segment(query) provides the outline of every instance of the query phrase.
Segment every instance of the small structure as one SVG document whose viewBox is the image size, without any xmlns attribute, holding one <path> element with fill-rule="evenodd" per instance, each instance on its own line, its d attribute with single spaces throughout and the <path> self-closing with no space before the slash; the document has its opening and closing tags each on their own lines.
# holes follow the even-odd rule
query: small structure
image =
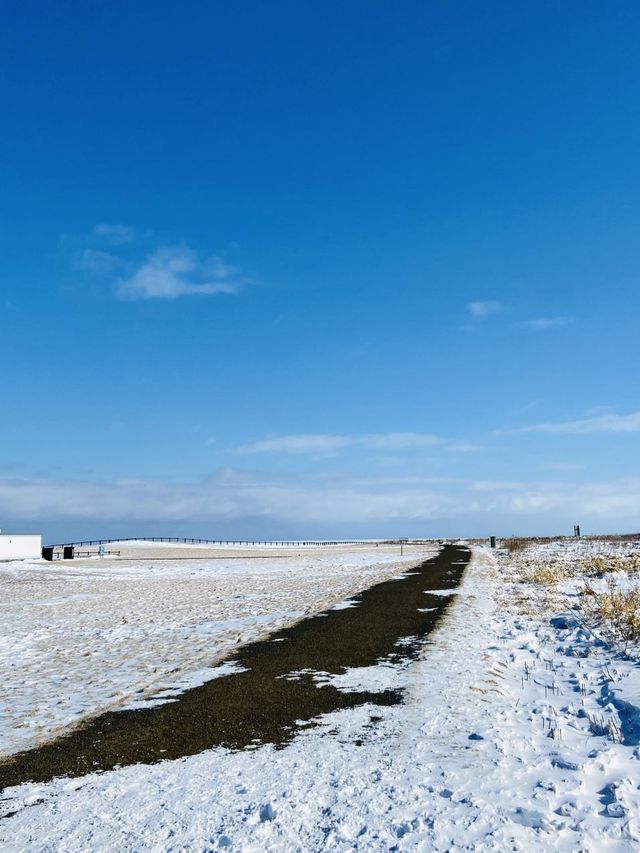
<svg viewBox="0 0 640 853">
<path fill-rule="evenodd" d="M 10 534 L 0 533 L 0 561 L 40 558 L 42 547 L 42 539 L 41 535 L 31 534 Z"/>
</svg>

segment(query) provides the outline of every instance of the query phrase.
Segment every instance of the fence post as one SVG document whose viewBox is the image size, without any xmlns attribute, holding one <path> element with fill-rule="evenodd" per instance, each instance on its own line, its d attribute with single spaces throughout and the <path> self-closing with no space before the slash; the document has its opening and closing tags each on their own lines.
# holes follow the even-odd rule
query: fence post
<svg viewBox="0 0 640 853">
<path fill-rule="evenodd" d="M 490 539 L 490 547 L 493 549 L 497 548 L 496 547 L 496 538 L 495 536 L 491 536 Z"/>
</svg>

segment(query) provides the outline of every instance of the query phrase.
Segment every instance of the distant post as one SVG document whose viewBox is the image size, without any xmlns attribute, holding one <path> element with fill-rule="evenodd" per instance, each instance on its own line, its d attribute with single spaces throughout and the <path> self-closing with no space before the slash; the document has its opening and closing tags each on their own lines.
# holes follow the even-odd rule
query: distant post
<svg viewBox="0 0 640 853">
<path fill-rule="evenodd" d="M 490 536 L 490 547 L 493 549 L 497 548 L 496 547 L 496 537 L 494 536 Z"/>
<path fill-rule="evenodd" d="M 580 537 L 581 533 L 580 532 L 580 525 L 574 525 L 574 536 L 576 537 Z"/>
</svg>

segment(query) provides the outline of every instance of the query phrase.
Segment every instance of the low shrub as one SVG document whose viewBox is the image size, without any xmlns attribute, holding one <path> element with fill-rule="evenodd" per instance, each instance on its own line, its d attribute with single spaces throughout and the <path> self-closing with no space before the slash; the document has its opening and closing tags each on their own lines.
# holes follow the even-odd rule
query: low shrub
<svg viewBox="0 0 640 853">
<path fill-rule="evenodd" d="M 586 624 L 598 630 L 602 637 L 626 652 L 630 645 L 640 640 L 640 587 L 635 587 L 625 590 L 616 589 L 614 582 L 609 580 L 606 592 L 598 592 L 587 582 L 581 593 L 579 609 Z"/>
<path fill-rule="evenodd" d="M 609 573 L 622 572 L 640 572 L 640 554 L 631 554 L 626 556 L 614 555 L 598 555 L 585 559 L 582 563 L 583 570 L 586 575 L 594 577 L 602 577 Z"/>
<path fill-rule="evenodd" d="M 523 551 L 529 545 L 529 540 L 522 537 L 510 537 L 512 538 L 505 539 L 501 541 L 502 548 L 506 549 L 511 554 Z"/>
<path fill-rule="evenodd" d="M 530 573 L 528 579 L 531 582 L 546 586 L 551 586 L 566 578 L 567 576 L 566 568 L 562 565 L 558 563 L 543 564 L 534 568 Z"/>
</svg>

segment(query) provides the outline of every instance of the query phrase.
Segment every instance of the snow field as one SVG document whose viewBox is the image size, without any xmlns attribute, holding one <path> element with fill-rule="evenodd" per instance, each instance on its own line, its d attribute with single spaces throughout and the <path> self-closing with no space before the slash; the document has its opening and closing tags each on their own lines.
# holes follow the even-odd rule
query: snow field
<svg viewBox="0 0 640 853">
<path fill-rule="evenodd" d="M 309 549 L 302 555 L 282 559 L 157 561 L 95 560 L 73 563 L 16 562 L 0 564 L 0 756 L 33 746 L 86 717 L 114 707 L 133 707 L 149 696 L 186 688 L 213 676 L 212 666 L 240 645 L 270 633 L 308 614 L 331 607 L 370 585 L 394 575 L 404 567 L 437 552 L 432 546 L 413 548 L 401 560 L 397 547 Z"/>
<path fill-rule="evenodd" d="M 400 670 L 384 664 L 335 676 L 318 675 L 345 689 L 403 687 L 408 697 L 404 705 L 391 707 L 365 706 L 324 716 L 317 727 L 301 726 L 300 735 L 284 750 L 265 746 L 235 754 L 218 748 L 186 759 L 39 785 L 24 785 L 4 793 L 4 808 L 14 815 L 0 822 L 0 839 L 8 850 L 244 851 L 455 851 L 459 850 L 630 851 L 640 847 L 640 683 L 638 662 L 601 642 L 568 611 L 580 582 L 568 579 L 554 592 L 526 581 L 530 567 L 561 559 L 570 564 L 591 554 L 589 544 L 557 543 L 510 557 L 478 549 L 448 612 L 427 643 L 421 659 Z M 617 727 L 607 728 L 608 718 L 617 719 Z"/>
<path fill-rule="evenodd" d="M 236 542 L 203 543 L 193 542 L 159 542 L 148 540 L 120 540 L 104 544 L 106 551 L 119 552 L 119 557 L 113 554 L 111 559 L 171 559 L 199 558 L 242 557 L 299 556 L 321 550 L 325 554 L 338 554 L 371 553 L 372 549 L 385 546 L 375 540 L 361 544 L 347 544 L 323 545 L 311 541 L 284 545 L 272 543 L 256 543 L 240 544 Z M 86 550 L 92 552 L 92 557 L 79 559 L 97 560 L 98 545 L 78 546 L 80 553 Z"/>
</svg>

